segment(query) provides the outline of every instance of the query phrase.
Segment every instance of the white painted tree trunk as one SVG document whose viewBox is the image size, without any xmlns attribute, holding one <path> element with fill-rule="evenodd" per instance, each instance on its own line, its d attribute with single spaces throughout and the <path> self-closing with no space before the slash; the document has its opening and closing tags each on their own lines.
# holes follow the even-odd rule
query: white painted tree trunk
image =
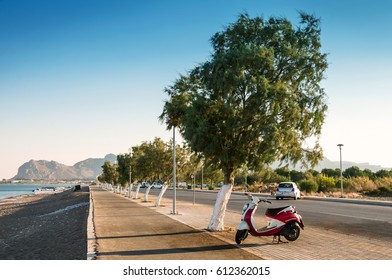
<svg viewBox="0 0 392 280">
<path fill-rule="evenodd" d="M 155 204 L 156 207 L 159 207 L 160 205 L 161 200 L 168 187 L 168 184 L 164 184 L 162 187 L 162 188 Z"/>
<path fill-rule="evenodd" d="M 139 183 L 136 189 L 135 195 L 135 199 L 138 199 L 138 196 L 140 188 L 140 184 Z"/>
<path fill-rule="evenodd" d="M 129 198 L 133 198 L 132 192 L 133 190 L 133 184 L 130 184 L 129 189 Z"/>
<path fill-rule="evenodd" d="M 152 185 L 149 185 L 144 195 L 144 202 L 148 202 L 148 199 L 149 193 L 151 189 Z"/>
<path fill-rule="evenodd" d="M 224 230 L 224 219 L 228 201 L 229 201 L 231 194 L 232 190 L 232 186 L 231 184 L 227 184 L 222 186 L 220 191 L 218 192 L 217 197 L 213 211 L 213 212 L 208 229 L 212 231 L 219 231 Z"/>
</svg>

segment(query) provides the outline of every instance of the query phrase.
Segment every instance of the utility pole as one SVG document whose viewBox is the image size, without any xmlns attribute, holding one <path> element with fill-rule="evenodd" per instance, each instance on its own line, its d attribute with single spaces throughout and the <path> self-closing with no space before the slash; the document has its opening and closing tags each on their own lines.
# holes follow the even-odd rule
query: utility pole
<svg viewBox="0 0 392 280">
<path fill-rule="evenodd" d="M 342 167 L 342 146 L 345 146 L 342 144 L 338 144 L 337 146 L 339 147 L 340 153 L 340 177 L 341 193 L 341 198 L 343 198 L 343 182 Z"/>
<path fill-rule="evenodd" d="M 173 215 L 177 214 L 176 203 L 176 151 L 175 134 L 175 126 L 173 126 L 173 208 L 172 213 Z"/>
</svg>

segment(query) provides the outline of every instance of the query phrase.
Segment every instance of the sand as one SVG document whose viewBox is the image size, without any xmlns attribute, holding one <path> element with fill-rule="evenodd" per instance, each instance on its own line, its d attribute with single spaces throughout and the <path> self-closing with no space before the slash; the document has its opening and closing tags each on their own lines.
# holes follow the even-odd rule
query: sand
<svg viewBox="0 0 392 280">
<path fill-rule="evenodd" d="M 68 191 L 62 193 L 52 194 L 29 195 L 18 197 L 4 199 L 0 200 L 0 260 L 85 260 L 87 257 L 87 222 L 89 207 L 89 188 L 84 186 L 81 190 L 76 192 Z"/>
</svg>

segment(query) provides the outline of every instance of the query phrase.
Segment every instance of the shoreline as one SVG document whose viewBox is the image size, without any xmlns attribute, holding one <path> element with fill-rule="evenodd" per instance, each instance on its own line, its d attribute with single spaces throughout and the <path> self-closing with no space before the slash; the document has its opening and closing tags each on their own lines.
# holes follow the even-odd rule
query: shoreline
<svg viewBox="0 0 392 280">
<path fill-rule="evenodd" d="M 60 193 L 44 194 L 28 194 L 0 199 L 0 260 L 73 260 L 80 259 L 85 260 L 87 256 L 87 221 L 90 201 L 89 194 L 89 187 L 83 187 L 80 191 L 74 192 L 68 190 Z"/>
<path fill-rule="evenodd" d="M 5 199 L 10 198 L 15 198 L 19 197 L 23 198 L 23 196 L 28 195 L 35 195 L 34 190 L 47 187 L 54 187 L 56 192 L 60 192 L 69 189 L 73 187 L 73 185 L 63 184 L 59 183 L 47 184 L 37 184 L 33 183 L 35 184 L 0 184 L 0 202 Z"/>
</svg>

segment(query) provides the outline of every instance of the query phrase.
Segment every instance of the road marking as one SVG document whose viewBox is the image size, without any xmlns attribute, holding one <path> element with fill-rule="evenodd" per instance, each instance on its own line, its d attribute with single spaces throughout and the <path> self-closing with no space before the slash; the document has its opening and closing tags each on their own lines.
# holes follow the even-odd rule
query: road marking
<svg viewBox="0 0 392 280">
<path fill-rule="evenodd" d="M 373 218 L 360 217 L 351 215 L 335 213 L 325 212 L 318 212 L 321 214 L 332 215 L 344 217 L 351 218 L 367 220 L 372 221 L 376 221 L 392 223 L 392 220 L 388 220 Z"/>
</svg>

